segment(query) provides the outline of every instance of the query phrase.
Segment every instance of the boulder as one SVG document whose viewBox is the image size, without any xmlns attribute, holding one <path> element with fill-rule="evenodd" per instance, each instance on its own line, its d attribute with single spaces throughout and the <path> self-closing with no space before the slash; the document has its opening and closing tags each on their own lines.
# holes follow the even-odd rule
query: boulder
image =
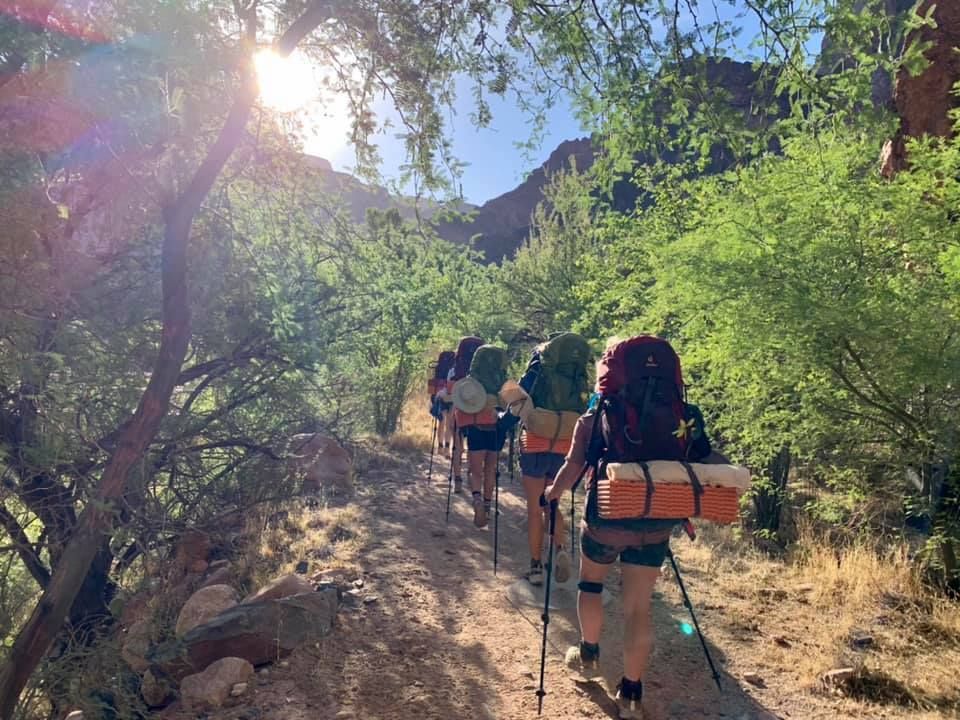
<svg viewBox="0 0 960 720">
<path fill-rule="evenodd" d="M 187 711 L 205 708 L 218 708 L 229 698 L 233 687 L 250 679 L 254 673 L 253 666 L 245 659 L 234 657 L 224 657 L 212 663 L 202 672 L 184 677 L 180 683 L 181 703 Z"/>
<path fill-rule="evenodd" d="M 153 708 L 162 707 L 168 704 L 174 699 L 176 694 L 172 683 L 169 678 L 159 671 L 151 669 L 146 671 L 141 682 L 141 695 L 147 706 Z"/>
<path fill-rule="evenodd" d="M 176 636 L 181 637 L 190 630 L 214 617 L 223 611 L 237 604 L 237 595 L 233 588 L 227 585 L 212 585 L 196 591 L 185 603 L 178 616 L 175 629 Z"/>
<path fill-rule="evenodd" d="M 137 620 L 126 632 L 121 649 L 121 656 L 133 670 L 139 673 L 144 671 L 149 667 L 149 663 L 145 659 L 151 643 L 151 624 L 145 620 Z"/>
<path fill-rule="evenodd" d="M 206 563 L 212 547 L 211 538 L 205 533 L 194 530 L 190 530 L 183 533 L 177 542 L 174 552 L 174 564 L 180 568 L 182 572 L 188 572 L 191 567 L 199 566 L 199 561 Z"/>
<path fill-rule="evenodd" d="M 340 599 L 336 586 L 324 585 L 315 592 L 305 593 L 277 600 L 268 600 L 231 607 L 205 623 L 195 627 L 180 637 L 152 648 L 148 656 L 150 664 L 178 679 L 202 670 L 218 659 L 226 657 L 240 657 L 257 666 L 285 656 L 298 646 L 317 641 L 331 631 Z"/>
<path fill-rule="evenodd" d="M 314 591 L 314 585 L 307 579 L 295 574 L 288 574 L 276 579 L 243 600 L 243 604 L 268 600 L 274 600 Z"/>
<path fill-rule="evenodd" d="M 234 579 L 234 571 L 228 562 L 226 565 L 214 568 L 212 563 L 207 575 L 201 582 L 198 589 L 200 589 L 214 585 L 229 585 Z"/>
<path fill-rule="evenodd" d="M 145 619 L 149 614 L 149 604 L 152 597 L 153 593 L 146 591 L 135 593 L 123 602 L 120 610 L 119 621 L 121 625 L 126 628 L 130 628 L 139 621 Z"/>
<path fill-rule="evenodd" d="M 332 492 L 336 494 L 346 494 L 349 489 L 348 482 L 352 468 L 352 461 L 348 453 L 334 438 L 318 433 L 293 435 L 290 439 L 289 450 L 290 454 L 287 466 L 288 472 L 302 482 L 302 492 L 307 493 Z"/>
</svg>

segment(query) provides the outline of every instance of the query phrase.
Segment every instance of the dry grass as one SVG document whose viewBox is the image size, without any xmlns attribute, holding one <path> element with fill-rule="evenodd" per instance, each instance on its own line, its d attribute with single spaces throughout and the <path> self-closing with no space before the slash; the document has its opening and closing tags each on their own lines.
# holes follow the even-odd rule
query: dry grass
<svg viewBox="0 0 960 720">
<path fill-rule="evenodd" d="M 260 587 L 279 575 L 295 572 L 299 562 L 307 561 L 309 576 L 324 570 L 341 569 L 348 573 L 357 570 L 360 552 L 369 539 L 365 511 L 355 502 L 339 507 L 312 507 L 290 504 L 273 515 L 275 519 L 264 524 L 264 519 L 257 519 L 256 536 L 257 540 L 243 558 L 245 566 L 242 573 L 249 591 Z"/>
<path fill-rule="evenodd" d="M 772 559 L 738 540 L 729 528 L 701 527 L 701 541 L 691 545 L 677 542 L 677 554 L 684 566 L 701 571 L 713 586 L 696 585 L 706 609 L 719 610 L 735 647 L 744 647 L 743 664 L 782 674 L 807 691 L 825 692 L 821 679 L 825 672 L 838 667 L 854 667 L 857 674 L 834 692 L 865 706 L 892 706 L 960 715 L 960 605 L 939 595 L 920 581 L 908 547 L 899 544 L 880 550 L 855 542 L 842 547 L 832 545 L 803 528 L 794 551 L 787 560 Z"/>
<path fill-rule="evenodd" d="M 433 419 L 429 411 L 429 396 L 425 393 L 419 393 L 406 403 L 400 418 L 397 432 L 386 441 L 395 449 L 403 451 L 413 449 L 429 452 L 432 438 L 432 429 Z"/>
</svg>

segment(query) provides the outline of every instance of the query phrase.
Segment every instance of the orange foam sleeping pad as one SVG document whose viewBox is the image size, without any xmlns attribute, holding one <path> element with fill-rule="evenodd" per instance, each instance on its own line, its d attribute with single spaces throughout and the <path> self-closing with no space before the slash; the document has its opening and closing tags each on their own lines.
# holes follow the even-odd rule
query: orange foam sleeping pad
<svg viewBox="0 0 960 720">
<path fill-rule="evenodd" d="M 694 490 L 690 484 L 655 483 L 649 515 L 644 515 L 647 495 L 647 485 L 644 481 L 600 479 L 597 485 L 599 515 L 605 519 L 634 519 L 641 518 L 660 519 L 701 518 L 728 524 L 737 522 L 739 518 L 739 491 L 733 487 L 704 486 L 704 491 L 700 498 L 701 510 L 700 515 L 695 515 Z"/>
<path fill-rule="evenodd" d="M 520 439 L 521 451 L 525 453 L 540 453 L 549 452 L 561 454 L 565 456 L 568 452 L 572 443 L 572 438 L 559 438 L 551 444 L 551 438 L 549 438 L 531 433 L 527 430 L 523 430 Z"/>
<path fill-rule="evenodd" d="M 459 409 L 455 409 L 455 418 L 458 427 L 462 428 L 475 425 L 495 425 L 497 421 L 496 414 L 494 410 L 490 408 L 487 408 L 475 414 L 469 414 Z"/>
</svg>

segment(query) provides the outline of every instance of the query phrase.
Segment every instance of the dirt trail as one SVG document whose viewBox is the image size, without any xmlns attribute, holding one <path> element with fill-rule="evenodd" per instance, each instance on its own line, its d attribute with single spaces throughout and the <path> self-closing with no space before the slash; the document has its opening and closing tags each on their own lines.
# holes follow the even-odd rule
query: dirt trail
<svg viewBox="0 0 960 720">
<path fill-rule="evenodd" d="M 326 718 L 425 720 L 468 718 L 507 720 L 535 718 L 541 630 L 539 609 L 513 606 L 505 592 L 528 564 L 519 487 L 505 478 L 501 491 L 500 572 L 495 578 L 492 571 L 493 525 L 481 531 L 473 527 L 467 496 L 455 496 L 449 524 L 444 523 L 445 478 L 440 468 L 427 483 L 425 465 L 400 471 L 379 471 L 361 479 L 360 498 L 372 538 L 361 557 L 363 588 L 343 608 L 335 633 L 316 647 L 302 649 L 287 661 L 260 673 L 251 704 L 216 713 L 218 718 L 300 720 Z M 681 633 L 680 623 L 688 620 L 671 574 L 664 573 L 655 604 L 656 645 L 643 699 L 648 720 L 723 718 L 746 720 L 793 718 L 898 717 L 883 710 L 872 716 L 845 706 L 845 700 L 789 688 L 770 671 L 764 674 L 767 687 L 757 688 L 738 679 L 752 669 L 750 643 L 723 621 L 723 605 L 705 596 L 706 577 L 691 570 L 687 584 L 721 673 L 724 692 L 719 694 L 711 679 L 696 636 Z M 606 590 L 615 596 L 607 609 L 602 643 L 604 684 L 576 684 L 566 673 L 561 659 L 565 648 L 577 639 L 574 609 L 551 611 L 543 717 L 555 720 L 618 717 L 610 693 L 620 675 L 620 614 L 618 578 L 612 577 Z M 676 541 L 676 553 L 682 564 L 684 540 Z"/>
</svg>

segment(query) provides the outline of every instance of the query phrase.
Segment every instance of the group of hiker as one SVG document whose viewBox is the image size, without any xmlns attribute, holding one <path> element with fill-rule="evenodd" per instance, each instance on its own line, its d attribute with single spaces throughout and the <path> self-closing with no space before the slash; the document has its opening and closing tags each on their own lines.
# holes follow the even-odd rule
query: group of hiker
<svg viewBox="0 0 960 720">
<path fill-rule="evenodd" d="M 440 354 L 430 386 L 437 443 L 451 452 L 449 485 L 456 494 L 462 492 L 462 443 L 465 439 L 474 524 L 481 529 L 488 524 L 498 486 L 499 458 L 506 441 L 519 425 L 519 464 L 527 508 L 527 529 L 530 563 L 524 577 L 532 586 L 546 585 L 544 643 L 548 619 L 551 576 L 559 582 L 568 580 L 573 569 L 558 501 L 583 481 L 586 499 L 581 517 L 578 613 L 581 641 L 566 652 L 565 664 L 583 680 L 599 678 L 600 637 L 603 620 L 602 591 L 607 575 L 617 558 L 621 565 L 624 630 L 623 672 L 616 693 L 621 718 L 641 718 L 642 681 L 653 644 L 651 597 L 664 560 L 669 557 L 680 582 L 679 571 L 668 546 L 673 529 L 682 525 L 693 537 L 689 517 L 703 517 L 721 522 L 736 521 L 739 498 L 749 482 L 747 469 L 734 467 L 710 446 L 701 410 L 687 402 L 679 358 L 666 340 L 646 335 L 609 343 L 597 365 L 595 387 L 590 386 L 591 345 L 581 336 L 566 332 L 556 333 L 536 347 L 519 381 L 508 380 L 509 353 L 474 336 L 462 338 L 456 350 Z M 717 684 L 720 677 L 706 653 Z M 540 701 L 544 694 L 541 668 Z"/>
</svg>

